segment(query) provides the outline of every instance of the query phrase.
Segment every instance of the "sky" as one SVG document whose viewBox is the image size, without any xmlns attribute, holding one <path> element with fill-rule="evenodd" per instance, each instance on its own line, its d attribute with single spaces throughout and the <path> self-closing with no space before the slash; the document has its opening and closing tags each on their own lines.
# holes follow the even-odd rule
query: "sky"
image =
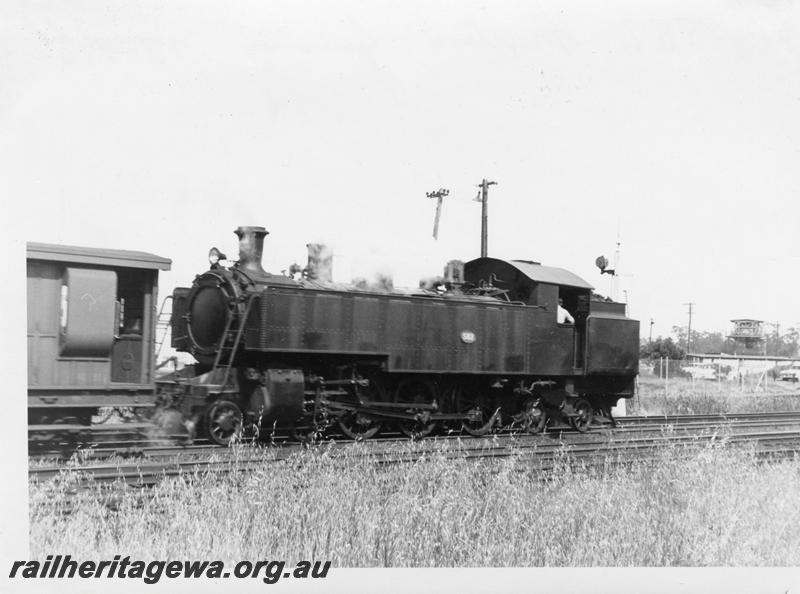
<svg viewBox="0 0 800 594">
<path fill-rule="evenodd" d="M 10 2 L 0 7 L 0 191 L 7 205 L 10 248 L 23 257 L 25 240 L 146 251 L 173 259 L 173 270 L 161 276 L 162 297 L 206 269 L 208 248 L 216 246 L 233 258 L 237 251 L 236 226 L 257 224 L 268 228 L 263 267 L 275 273 L 307 260 L 305 244 L 319 241 L 333 247 L 335 281 L 389 274 L 397 286 L 413 287 L 455 258 L 467 261 L 480 255 L 480 203 L 473 201 L 483 178 L 498 182 L 489 190 L 489 256 L 532 260 L 573 271 L 603 292 L 628 302 L 631 316 L 642 320 L 642 336 L 669 334 L 672 326 L 688 324 L 688 303 L 693 303 L 693 329 L 727 332 L 733 318 L 753 318 L 800 327 L 800 246 L 798 239 L 800 176 L 800 5 L 793 2 L 530 2 L 155 2 Z M 425 193 L 443 187 L 451 191 L 444 200 L 438 240 L 432 238 L 435 204 Z M 617 288 L 593 264 L 600 254 L 617 263 Z"/>
</svg>

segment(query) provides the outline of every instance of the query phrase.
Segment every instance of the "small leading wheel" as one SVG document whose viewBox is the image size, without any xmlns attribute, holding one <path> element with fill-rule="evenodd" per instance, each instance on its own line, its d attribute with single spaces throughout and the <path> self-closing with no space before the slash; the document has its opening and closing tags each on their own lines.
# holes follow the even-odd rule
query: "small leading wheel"
<svg viewBox="0 0 800 594">
<path fill-rule="evenodd" d="M 353 440 L 359 441 L 366 440 L 374 436 L 381 429 L 381 424 L 371 416 L 354 411 L 347 411 L 338 421 L 339 426 L 343 433 Z"/>
<path fill-rule="evenodd" d="M 217 400 L 208 411 L 206 417 L 206 427 L 209 438 L 216 443 L 223 446 L 229 445 L 231 441 L 240 435 L 243 423 L 243 416 L 240 407 L 234 402 L 227 400 Z"/>
<path fill-rule="evenodd" d="M 577 400 L 573 406 L 575 412 L 575 416 L 571 418 L 571 424 L 579 432 L 584 433 L 588 430 L 593 418 L 593 410 L 591 404 L 586 400 L 581 398 Z"/>
<path fill-rule="evenodd" d="M 491 410 L 485 407 L 479 406 L 475 406 L 464 412 L 472 416 L 472 418 L 463 422 L 462 427 L 467 433 L 475 437 L 479 437 L 487 434 L 492 430 L 494 423 L 494 416 Z"/>
</svg>

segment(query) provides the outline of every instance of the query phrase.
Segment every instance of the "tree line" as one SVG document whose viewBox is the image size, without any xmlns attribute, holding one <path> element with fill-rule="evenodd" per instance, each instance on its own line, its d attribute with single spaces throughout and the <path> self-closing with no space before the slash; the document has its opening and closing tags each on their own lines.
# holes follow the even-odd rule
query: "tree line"
<svg viewBox="0 0 800 594">
<path fill-rule="evenodd" d="M 728 337 L 720 332 L 692 331 L 689 344 L 691 353 L 717 354 L 760 355 L 797 358 L 800 351 L 800 330 L 796 328 L 790 328 L 783 332 L 764 332 L 765 341 L 749 347 Z M 686 358 L 687 332 L 685 327 L 673 326 L 671 336 L 665 338 L 660 336 L 652 341 L 646 339 L 641 341 L 640 358 L 645 359 L 658 359 L 662 357 L 672 359 L 682 359 Z"/>
</svg>

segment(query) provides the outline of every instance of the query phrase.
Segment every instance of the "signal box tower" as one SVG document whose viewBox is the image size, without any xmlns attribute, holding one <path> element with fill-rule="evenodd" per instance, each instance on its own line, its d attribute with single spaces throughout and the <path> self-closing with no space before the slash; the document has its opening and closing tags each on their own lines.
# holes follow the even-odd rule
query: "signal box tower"
<svg viewBox="0 0 800 594">
<path fill-rule="evenodd" d="M 763 321 L 750 319 L 738 319 L 730 321 L 734 324 L 732 332 L 727 336 L 735 341 L 734 355 L 738 354 L 736 346 L 743 344 L 745 348 L 750 349 L 756 346 L 761 346 L 766 347 L 765 337 L 763 331 Z"/>
</svg>

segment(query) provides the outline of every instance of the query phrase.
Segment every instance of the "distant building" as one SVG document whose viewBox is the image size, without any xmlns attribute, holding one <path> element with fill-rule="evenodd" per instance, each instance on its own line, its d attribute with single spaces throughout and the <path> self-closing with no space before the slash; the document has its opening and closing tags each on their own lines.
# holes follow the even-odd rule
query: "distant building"
<svg viewBox="0 0 800 594">
<path fill-rule="evenodd" d="M 720 368 L 731 368 L 727 377 L 734 377 L 740 375 L 760 374 L 776 367 L 782 367 L 791 365 L 794 359 L 788 357 L 757 355 L 734 355 L 722 353 L 714 354 L 691 353 L 686 356 L 687 363 L 694 365 L 714 364 Z"/>
<path fill-rule="evenodd" d="M 763 329 L 763 321 L 751 319 L 736 319 L 731 321 L 734 325 L 732 330 L 728 337 L 734 340 L 737 346 L 743 344 L 745 348 L 750 349 L 760 346 L 765 349 L 766 344 Z"/>
</svg>

